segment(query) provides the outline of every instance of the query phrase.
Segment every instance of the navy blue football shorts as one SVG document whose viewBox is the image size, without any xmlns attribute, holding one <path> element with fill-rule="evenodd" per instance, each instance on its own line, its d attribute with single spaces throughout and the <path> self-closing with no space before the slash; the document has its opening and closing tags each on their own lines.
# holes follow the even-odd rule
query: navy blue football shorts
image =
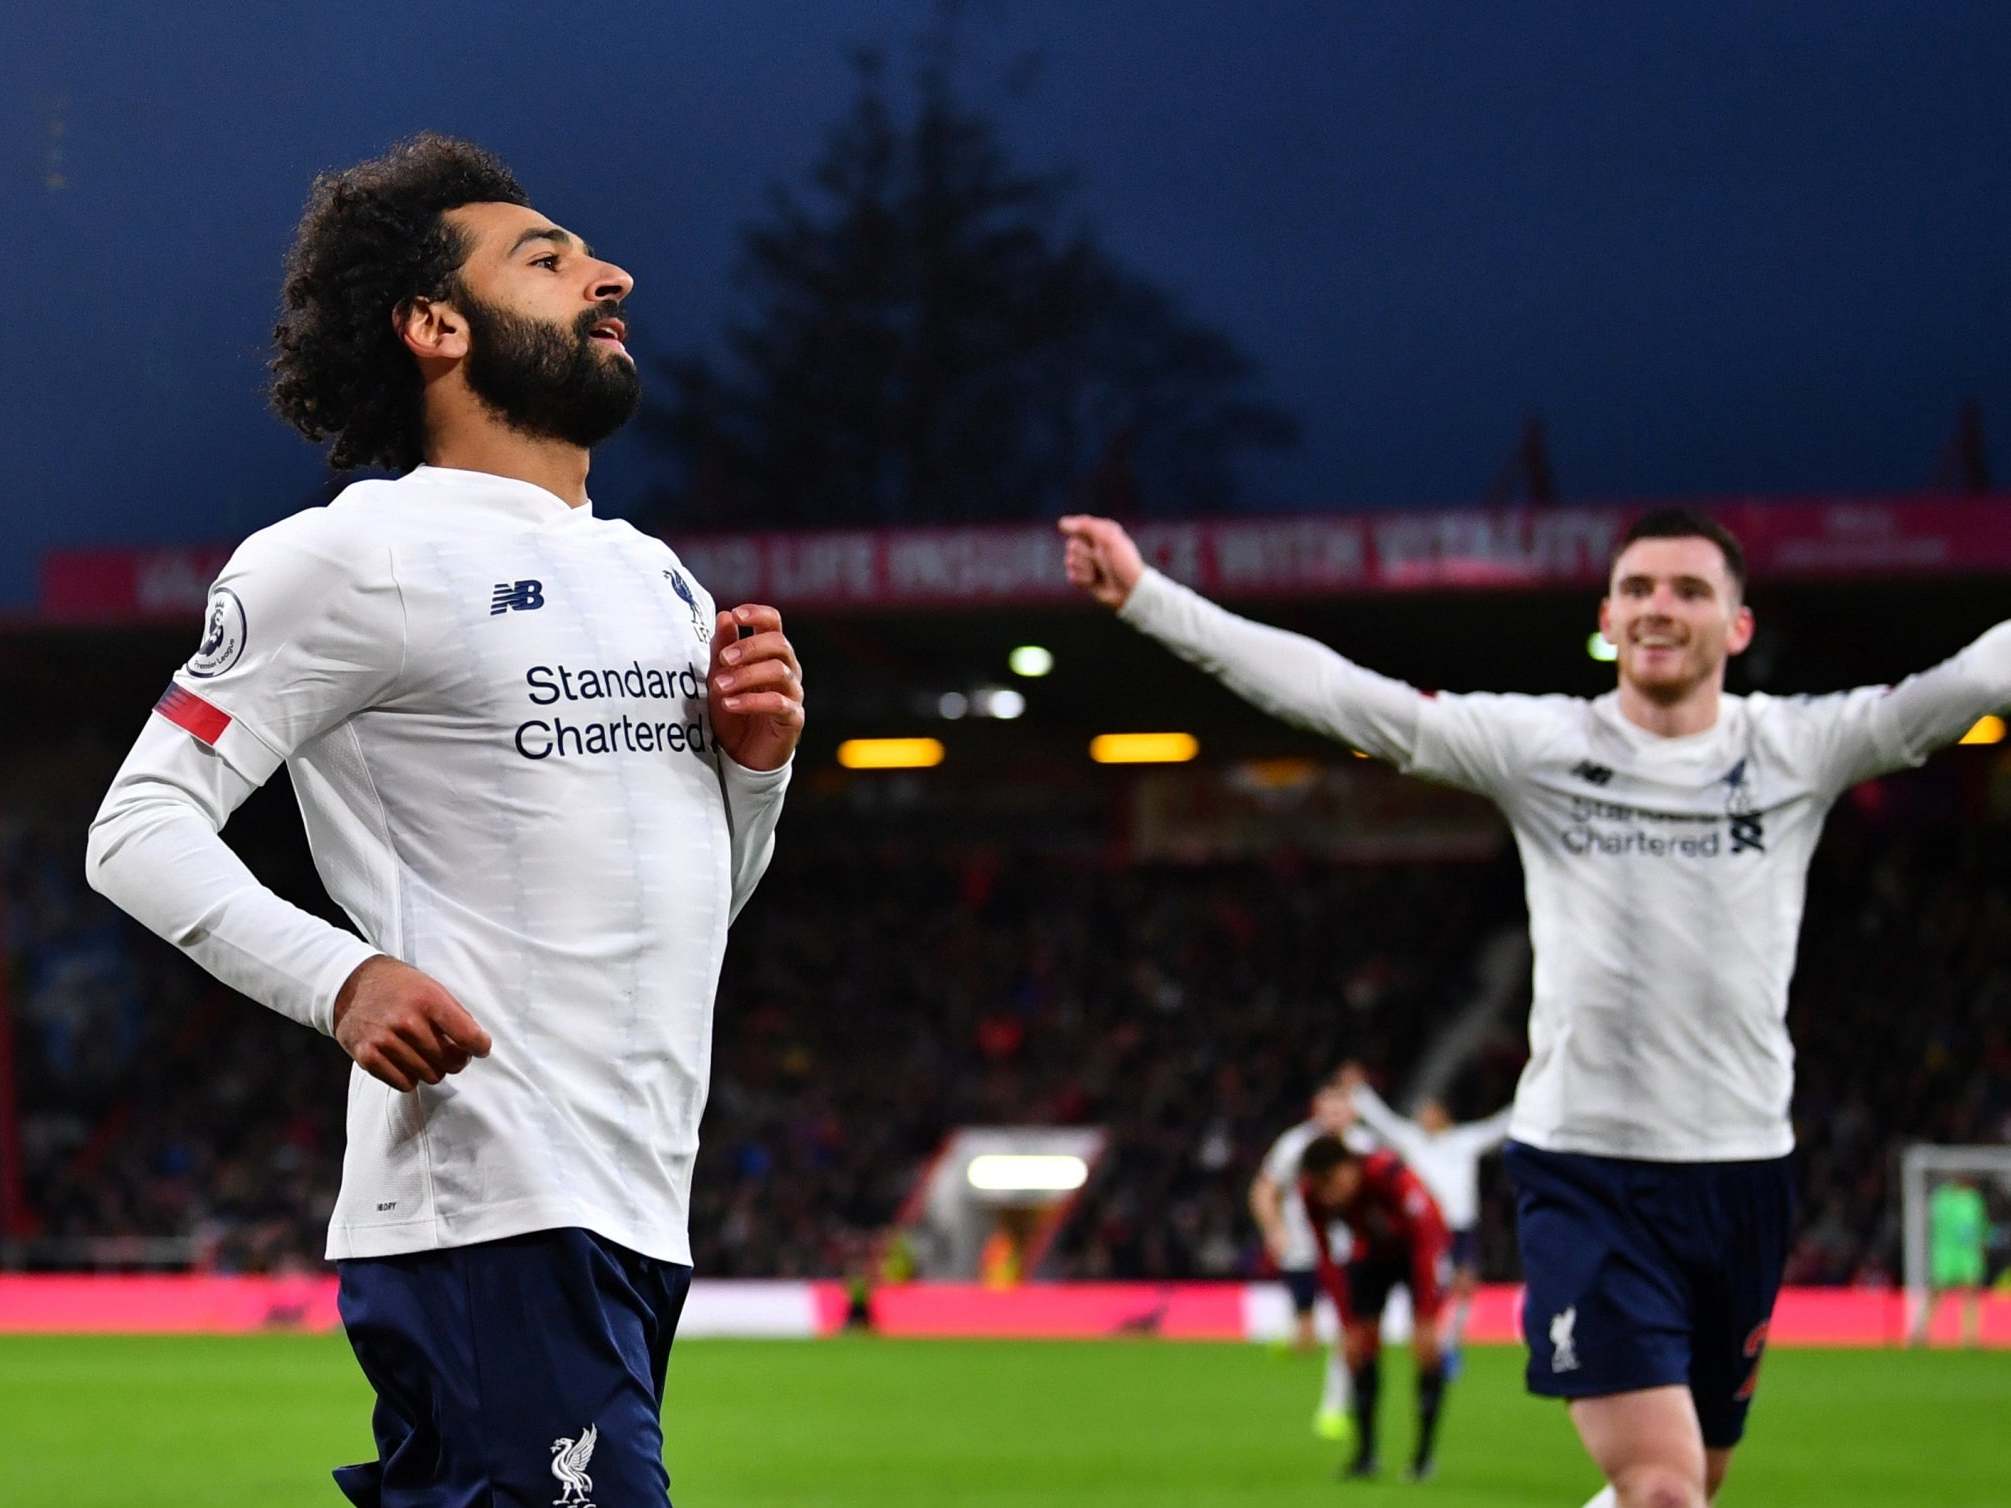
<svg viewBox="0 0 2011 1508">
<path fill-rule="evenodd" d="M 358 1508 L 489 1508 L 493 1505 L 563 1504 L 615 1508 L 669 1501 L 660 1416 L 668 1354 L 691 1281 L 691 1267 L 645 1257 L 580 1229 L 558 1229 L 457 1248 L 340 1262 L 339 1308 L 351 1345 L 377 1397 L 372 1421 L 379 1460 L 335 1470 L 336 1483 Z"/>
<path fill-rule="evenodd" d="M 1527 1387 L 1538 1395 L 1566 1398 L 1595 1397 L 1665 1385 L 1689 1387 L 1707 1446 L 1729 1448 L 1741 1439 L 1790 1242 L 1795 1200 L 1790 1158 L 1724 1163 L 1661 1163 L 1542 1151 L 1510 1142 L 1504 1155 L 1517 1194 L 1518 1232 L 1526 1280 L 1523 1325 L 1529 1352 Z"/>
<path fill-rule="evenodd" d="M 1289 1293 L 1295 1314 L 1303 1315 L 1312 1312 L 1320 1293 L 1320 1281 L 1317 1269 L 1282 1269 L 1280 1275 Z"/>
</svg>

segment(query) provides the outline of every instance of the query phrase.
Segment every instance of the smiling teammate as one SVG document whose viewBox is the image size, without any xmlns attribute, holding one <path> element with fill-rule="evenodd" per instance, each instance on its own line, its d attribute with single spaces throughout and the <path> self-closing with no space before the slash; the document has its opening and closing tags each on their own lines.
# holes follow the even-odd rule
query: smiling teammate
<svg viewBox="0 0 2011 1508">
<path fill-rule="evenodd" d="M 1400 770 L 1488 795 L 1506 814 L 1523 860 L 1535 958 L 1530 1060 L 1517 1090 L 1506 1157 L 1517 1193 L 1531 1390 L 1567 1399 L 1581 1441 L 1611 1486 L 1596 1500 L 1642 1508 L 1698 1508 L 1719 1488 L 1744 1426 L 1789 1237 L 1792 1058 L 1785 1017 L 1809 863 L 1830 805 L 1855 782 L 1917 763 L 2011 700 L 2011 622 L 1999 624 L 1954 658 L 1897 686 L 1804 698 L 1724 694 L 1725 663 L 1752 639 L 1742 548 L 1723 527 L 1690 512 L 1664 509 L 1634 523 L 1612 565 L 1599 626 L 1618 651 L 1618 688 L 1598 698 L 1420 694 L 1309 639 L 1239 618 L 1147 567 L 1122 527 L 1104 518 L 1064 517 L 1065 571 L 1075 585 L 1266 711 L 1393 762 Z"/>
<path fill-rule="evenodd" d="M 800 671 L 775 609 L 749 603 L 721 613 L 666 544 L 596 515 L 586 489 L 590 450 L 634 414 L 641 389 L 624 341 L 632 278 L 536 209 L 499 161 L 467 143 L 429 135 L 316 183 L 287 263 L 272 382 L 273 406 L 311 440 L 332 439 L 331 464 L 392 470 L 248 538 L 214 584 L 196 656 L 175 673 L 93 822 L 86 859 L 92 884 L 234 988 L 335 1039 L 352 1058 L 344 1178 L 329 1230 L 346 1330 L 376 1396 L 377 1461 L 335 1474 L 360 1505 L 665 1501 L 660 1412 L 666 1361 L 691 1274 L 686 1210 L 709 1071 L 714 994 L 728 925 L 765 871 L 803 717 Z M 217 835 L 234 809 L 285 763 L 319 872 L 354 932 L 291 907 L 253 878 Z"/>
</svg>

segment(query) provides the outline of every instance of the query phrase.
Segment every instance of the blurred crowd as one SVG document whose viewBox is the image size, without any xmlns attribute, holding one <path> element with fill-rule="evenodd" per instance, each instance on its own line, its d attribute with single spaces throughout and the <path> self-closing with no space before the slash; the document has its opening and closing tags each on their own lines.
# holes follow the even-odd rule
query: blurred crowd
<svg viewBox="0 0 2011 1508">
<path fill-rule="evenodd" d="M 1974 1146 L 2011 1144 L 2011 866 L 2004 858 L 2011 822 L 1965 823 L 1939 808 L 1937 786 L 1901 781 L 1860 788 L 1855 807 L 1835 821 L 1815 862 L 1790 1016 L 1797 1047 L 1796 1125 L 1803 1201 L 1788 1282 L 1881 1284 L 1900 1274 L 1899 1148 L 1909 1140 Z"/>
<path fill-rule="evenodd" d="M 1523 924 L 1518 867 L 1506 849 L 1495 862 L 1341 865 L 1283 853 L 1265 862 L 1140 864 L 1099 843 L 1052 851 L 859 839 L 858 825 L 812 809 L 786 820 L 776 865 L 734 932 L 719 998 L 714 1078 L 694 1192 L 692 1235 L 699 1270 L 716 1275 L 827 1276 L 850 1270 L 885 1232 L 948 1129 L 982 1122 L 1103 1125 L 1110 1150 L 1035 1272 L 1047 1278 L 1210 1278 L 1260 1274 L 1264 1257 L 1244 1204 L 1250 1177 L 1274 1135 L 1301 1118 L 1313 1083 L 1344 1057 L 1368 1062 L 1393 1100 L 1448 1018 L 1475 995 L 1475 961 L 1485 942 Z M 88 892 L 81 874 L 82 835 L 96 791 L 46 789 L 0 813 L 17 1116 L 35 1239 L 0 1248 L 14 1264 L 194 1265 L 215 1270 L 271 1271 L 316 1263 L 339 1176 L 346 1060 L 332 1044 L 230 994 Z M 1841 806 L 1814 866 L 1794 1003 L 1803 1204 L 1792 1282 L 1880 1282 L 1897 1272 L 1897 1147 L 1905 1141 L 2001 1142 L 2011 1138 L 2011 868 L 1997 858 L 2011 829 L 1923 806 L 1955 798 L 1931 781 L 1866 787 Z M 1460 1118 L 1488 1114 L 1509 1099 L 1522 1060 L 1523 996 L 1465 1062 L 1447 1097 Z M 303 902 L 319 894 L 283 803 L 230 834 L 258 872 Z M 1515 1275 L 1510 1199 L 1497 1161 L 1483 1172 L 1482 1270 L 1491 1278 Z"/>
</svg>

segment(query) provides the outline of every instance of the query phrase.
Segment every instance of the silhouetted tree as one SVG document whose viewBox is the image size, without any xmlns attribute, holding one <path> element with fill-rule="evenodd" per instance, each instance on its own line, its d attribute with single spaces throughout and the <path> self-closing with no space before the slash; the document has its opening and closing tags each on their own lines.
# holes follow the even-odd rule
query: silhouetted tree
<svg viewBox="0 0 2011 1508">
<path fill-rule="evenodd" d="M 1254 366 L 1226 336 L 1189 318 L 1169 295 L 1104 254 L 1084 230 L 1057 231 L 1071 188 L 1066 176 L 1017 170 L 991 124 L 956 98 L 947 47 L 936 46 L 918 70 L 914 105 L 904 114 L 890 94 L 879 53 L 856 55 L 857 94 L 800 189 L 776 186 L 765 216 L 746 228 L 738 278 L 750 311 L 727 330 L 722 359 L 693 355 L 671 363 L 670 397 L 645 422 L 682 462 L 683 485 L 657 501 L 677 514 L 737 507 L 767 526 L 993 520 L 1047 515 L 1083 503 L 1120 508 L 1130 499 L 1157 513 L 1218 511 L 1232 502 L 1237 453 L 1295 443 L 1295 422 L 1258 393 Z"/>
</svg>

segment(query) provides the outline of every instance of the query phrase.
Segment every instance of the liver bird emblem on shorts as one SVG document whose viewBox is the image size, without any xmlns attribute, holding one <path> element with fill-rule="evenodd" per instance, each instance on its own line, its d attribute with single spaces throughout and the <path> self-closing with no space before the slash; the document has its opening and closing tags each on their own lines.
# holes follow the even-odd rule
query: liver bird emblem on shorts
<svg viewBox="0 0 2011 1508">
<path fill-rule="evenodd" d="M 597 1426 L 591 1424 L 576 1438 L 560 1437 L 553 1442 L 550 1448 L 553 1455 L 551 1470 L 562 1486 L 561 1498 L 553 1500 L 554 1508 L 594 1508 L 590 1498 L 593 1482 L 586 1469 L 597 1443 Z"/>
</svg>

